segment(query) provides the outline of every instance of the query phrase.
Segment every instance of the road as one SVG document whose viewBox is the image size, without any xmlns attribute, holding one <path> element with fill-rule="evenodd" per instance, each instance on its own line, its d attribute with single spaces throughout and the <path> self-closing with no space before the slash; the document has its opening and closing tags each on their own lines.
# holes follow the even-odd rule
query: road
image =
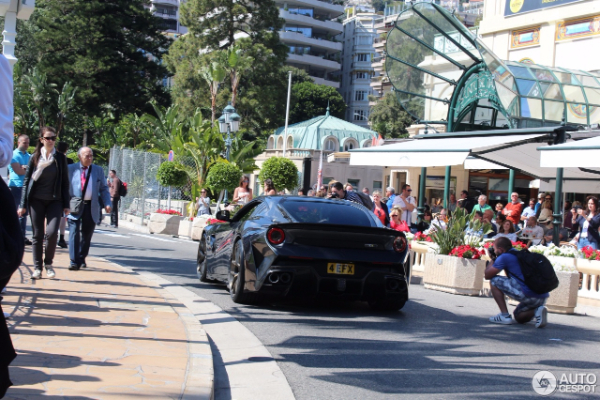
<svg viewBox="0 0 600 400">
<path fill-rule="evenodd" d="M 487 318 L 499 312 L 492 299 L 457 296 L 429 290 L 417 285 L 411 285 L 411 299 L 400 313 L 374 313 L 363 303 L 274 304 L 260 307 L 238 305 L 232 302 L 224 286 L 200 283 L 196 276 L 195 262 L 197 243 L 163 236 L 137 233 L 123 229 L 101 228 L 94 236 L 91 254 L 140 270 L 151 272 L 182 286 L 211 301 L 236 318 L 255 334 L 271 353 L 286 376 L 297 400 L 332 399 L 439 399 L 531 398 L 537 396 L 531 388 L 532 377 L 541 369 L 556 373 L 593 373 L 600 379 L 600 318 L 551 314 L 546 329 L 535 329 L 533 325 L 502 326 L 488 323 Z M 217 387 L 215 399 L 227 399 L 227 391 Z M 561 394 L 560 398 L 582 398 L 580 394 Z"/>
</svg>

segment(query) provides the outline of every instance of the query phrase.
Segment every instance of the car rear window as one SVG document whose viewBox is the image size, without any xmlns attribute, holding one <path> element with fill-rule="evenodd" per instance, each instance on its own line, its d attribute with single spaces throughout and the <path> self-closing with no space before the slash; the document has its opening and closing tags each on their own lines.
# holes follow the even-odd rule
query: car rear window
<svg viewBox="0 0 600 400">
<path fill-rule="evenodd" d="M 364 210 L 354 203 L 340 200 L 307 201 L 285 200 L 278 205 L 281 211 L 296 222 L 303 223 L 314 223 L 344 225 L 367 226 L 367 227 L 378 226 L 377 221 L 373 218 Z"/>
</svg>

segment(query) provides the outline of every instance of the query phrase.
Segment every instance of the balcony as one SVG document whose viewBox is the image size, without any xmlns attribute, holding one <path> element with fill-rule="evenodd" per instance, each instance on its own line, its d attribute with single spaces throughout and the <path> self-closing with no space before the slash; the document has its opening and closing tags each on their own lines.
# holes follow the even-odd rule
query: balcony
<svg viewBox="0 0 600 400">
<path fill-rule="evenodd" d="M 319 38 L 307 37 L 300 33 L 295 32 L 291 32 L 279 31 L 279 36 L 281 41 L 286 44 L 295 44 L 305 46 L 309 46 L 313 48 L 318 48 L 325 51 L 330 52 L 341 52 L 343 47 L 342 43 L 332 41 Z"/>
<path fill-rule="evenodd" d="M 352 70 L 372 71 L 373 67 L 371 61 L 353 61 L 351 65 Z"/>
<path fill-rule="evenodd" d="M 335 81 L 331 81 L 323 78 L 315 77 L 311 75 L 312 80 L 313 79 L 315 84 L 327 85 L 336 89 L 339 89 L 340 85 L 340 83 Z"/>
<path fill-rule="evenodd" d="M 336 35 L 343 32 L 343 25 L 340 23 L 329 21 L 322 21 L 309 16 L 297 14 L 284 10 L 280 10 L 280 17 L 284 19 L 289 23 L 296 23 L 303 26 L 320 29 L 325 31 L 333 35 Z"/>
<path fill-rule="evenodd" d="M 286 2 L 289 8 L 296 7 L 302 7 L 306 6 L 312 8 L 316 11 L 320 13 L 330 13 L 332 18 L 332 19 L 344 14 L 344 5 L 336 5 L 326 1 L 316 0 L 287 0 Z M 276 4 L 283 4 L 283 0 L 276 0 Z"/>
<path fill-rule="evenodd" d="M 154 16 L 162 18 L 177 19 L 177 12 L 165 11 L 156 11 L 156 10 L 152 12 Z"/>
<path fill-rule="evenodd" d="M 353 45 L 353 51 L 356 52 L 372 52 L 374 47 L 373 44 L 355 44 L 357 45 Z"/>
<path fill-rule="evenodd" d="M 287 61 L 290 63 L 317 67 L 322 68 L 329 71 L 339 71 L 341 68 L 341 64 L 335 61 L 325 59 L 321 56 L 306 54 L 298 55 L 300 54 L 289 53 Z"/>
<path fill-rule="evenodd" d="M 151 0 L 151 3 L 156 4 L 163 4 L 179 6 L 179 1 L 177 0 Z"/>
</svg>

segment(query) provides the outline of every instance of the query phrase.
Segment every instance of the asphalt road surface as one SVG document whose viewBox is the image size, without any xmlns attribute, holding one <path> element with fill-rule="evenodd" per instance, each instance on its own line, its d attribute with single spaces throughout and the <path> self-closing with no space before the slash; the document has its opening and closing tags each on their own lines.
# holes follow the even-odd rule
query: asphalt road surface
<svg viewBox="0 0 600 400">
<path fill-rule="evenodd" d="M 269 350 L 286 376 L 297 400 L 334 399 L 452 399 L 531 398 L 539 396 L 532 390 L 532 378 L 539 370 L 547 370 L 559 376 L 563 373 L 590 373 L 595 375 L 600 386 L 600 318 L 549 314 L 549 323 L 545 329 L 537 329 L 531 324 L 506 326 L 490 324 L 486 318 L 499 312 L 492 298 L 474 298 L 452 295 L 425 289 L 417 284 L 410 287 L 410 300 L 400 313 L 374 313 L 366 304 L 323 302 L 309 305 L 280 303 L 257 307 L 238 305 L 232 302 L 224 286 L 200 283 L 197 278 L 195 266 L 197 243 L 165 236 L 143 234 L 123 229 L 101 228 L 94 235 L 91 253 L 132 268 L 155 273 L 208 299 L 236 318 L 255 334 Z M 599 395 L 555 393 L 557 398 L 591 398 Z M 227 391 L 216 391 L 216 399 L 227 398 Z"/>
</svg>

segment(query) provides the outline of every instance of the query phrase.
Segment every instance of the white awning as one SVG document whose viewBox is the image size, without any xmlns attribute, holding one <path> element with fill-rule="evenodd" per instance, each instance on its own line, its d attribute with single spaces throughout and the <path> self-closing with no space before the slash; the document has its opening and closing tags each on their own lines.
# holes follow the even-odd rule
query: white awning
<svg viewBox="0 0 600 400">
<path fill-rule="evenodd" d="M 449 135 L 445 134 L 434 134 L 410 141 L 392 145 L 351 150 L 350 165 L 386 166 L 393 167 L 429 167 L 455 165 L 463 165 L 468 156 L 475 152 L 484 152 L 508 146 L 519 146 L 519 143 L 526 143 L 531 140 L 548 135 L 544 133 L 536 133 L 534 134 L 504 134 L 460 137 L 464 134 Z"/>
<path fill-rule="evenodd" d="M 473 157 L 467 157 L 464 163 L 464 169 L 471 170 L 499 170 L 508 169 L 506 167 Z"/>
<path fill-rule="evenodd" d="M 553 146 L 539 148 L 541 155 L 541 167 L 574 167 L 591 168 L 600 166 L 600 137 L 595 137 Z"/>
</svg>

